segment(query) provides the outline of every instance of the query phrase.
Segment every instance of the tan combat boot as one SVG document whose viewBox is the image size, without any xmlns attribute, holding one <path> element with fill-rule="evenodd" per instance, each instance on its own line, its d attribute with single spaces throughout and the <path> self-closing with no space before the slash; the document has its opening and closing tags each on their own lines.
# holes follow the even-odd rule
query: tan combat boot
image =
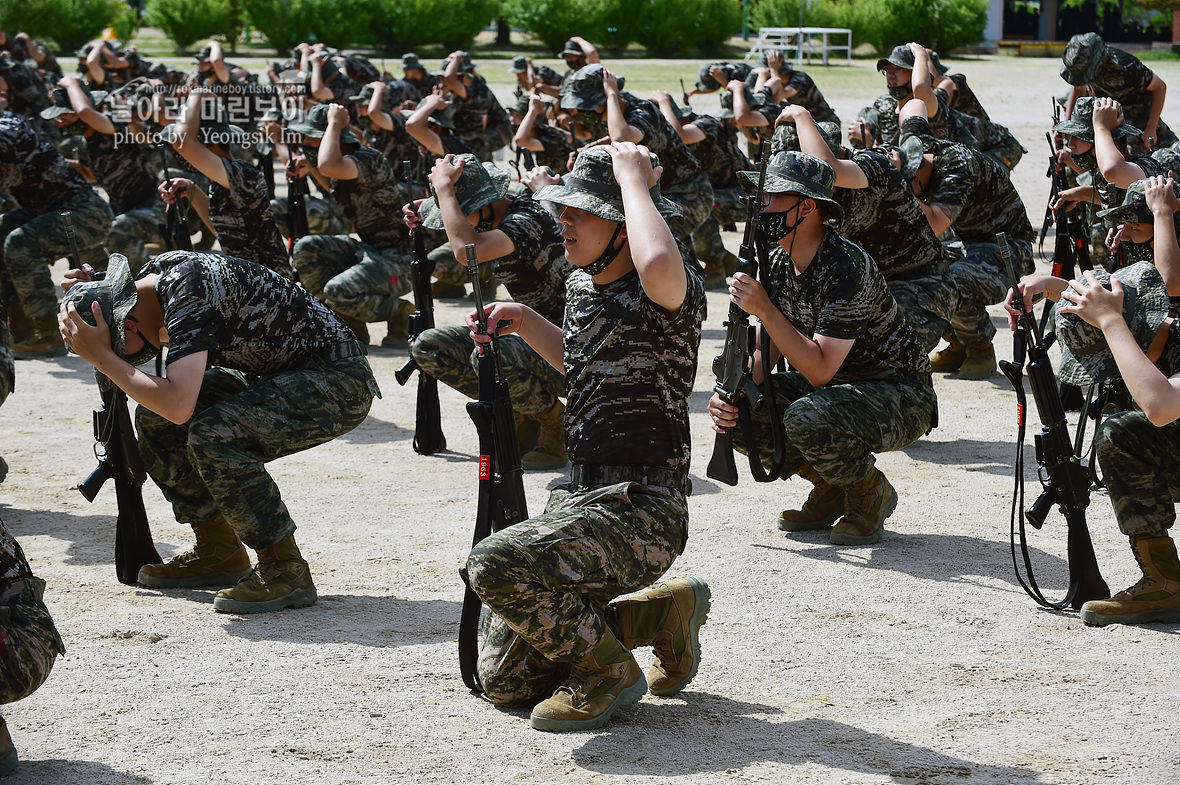
<svg viewBox="0 0 1180 785">
<path fill-rule="evenodd" d="M 387 332 L 381 343 L 382 348 L 399 349 L 408 349 L 410 344 L 409 331 L 410 316 L 415 308 L 408 300 L 398 300 L 398 308 L 393 317 L 387 320 Z"/>
<path fill-rule="evenodd" d="M 884 474 L 874 467 L 866 479 L 845 488 L 844 515 L 833 528 L 829 538 L 831 543 L 843 545 L 864 545 L 879 542 L 883 531 L 883 523 L 895 510 L 898 499 L 897 493 Z"/>
<path fill-rule="evenodd" d="M 208 524 L 193 524 L 196 543 L 193 549 L 180 554 L 163 564 L 151 564 L 142 566 L 136 580 L 142 585 L 154 588 L 188 588 L 216 586 L 221 587 L 231 586 L 251 573 L 251 565 L 248 553 L 224 518 L 220 518 Z"/>
<path fill-rule="evenodd" d="M 6 309 L 12 341 L 15 345 L 35 336 L 36 328 L 32 320 L 25 311 L 23 305 L 17 304 Z"/>
<path fill-rule="evenodd" d="M 34 332 L 18 344 L 15 340 L 12 350 L 15 359 L 28 359 L 66 356 L 67 351 L 60 334 L 56 316 L 41 318 L 35 318 L 31 320 L 34 327 Z"/>
<path fill-rule="evenodd" d="M 964 345 L 954 338 L 943 335 L 950 345 L 930 355 L 931 368 L 936 371 L 951 372 L 958 370 L 966 358 L 967 354 Z"/>
<path fill-rule="evenodd" d="M 522 456 L 522 468 L 531 471 L 539 471 L 559 469 L 567 465 L 565 444 L 564 405 L 558 399 L 547 412 L 531 416 L 540 424 L 534 448 Z"/>
<path fill-rule="evenodd" d="M 959 368 L 958 378 L 969 380 L 980 380 L 988 378 L 996 372 L 997 364 L 994 347 L 991 343 L 977 346 L 965 346 L 966 356 Z"/>
<path fill-rule="evenodd" d="M 1131 540 L 1132 550 L 1144 576 L 1133 586 L 1120 592 L 1110 599 L 1088 601 L 1082 606 L 1081 620 L 1088 625 L 1103 626 L 1114 623 L 1137 624 L 1153 621 L 1180 622 L 1180 566 L 1174 541 L 1168 537 L 1141 536 Z"/>
<path fill-rule="evenodd" d="M 589 652 L 585 659 L 574 664 L 567 682 L 556 690 L 553 696 L 535 706 L 530 716 L 530 726 L 534 729 L 557 732 L 591 730 L 605 725 L 615 710 L 637 703 L 647 691 L 647 684 L 642 671 L 631 654 L 608 629 L 603 639 Z"/>
<path fill-rule="evenodd" d="M 358 340 L 367 345 L 369 342 L 369 333 L 367 323 L 361 320 L 346 316 L 337 313 L 337 315 L 353 333 Z"/>
<path fill-rule="evenodd" d="M 15 772 L 19 765 L 19 760 L 17 752 L 13 743 L 4 718 L 0 716 L 0 777 L 5 777 Z"/>
<path fill-rule="evenodd" d="M 706 621 L 711 603 L 711 591 L 703 579 L 689 577 L 660 582 L 638 595 L 611 603 L 616 610 L 625 646 L 629 649 L 650 645 L 654 648 L 655 658 L 648 674 L 649 691 L 659 696 L 675 695 L 691 682 L 698 670 L 700 659 L 699 629 Z"/>
<path fill-rule="evenodd" d="M 214 597 L 214 609 L 219 612 L 242 613 L 259 613 L 279 611 L 288 608 L 300 608 L 313 605 L 318 599 L 307 562 L 303 559 L 292 535 L 268 548 L 258 549 L 259 564 L 235 586 L 219 591 Z"/>
<path fill-rule="evenodd" d="M 813 483 L 813 488 L 800 510 L 785 510 L 778 516 L 778 529 L 788 532 L 819 531 L 830 529 L 843 512 L 845 495 L 843 488 L 832 486 L 817 473 L 809 463 L 805 463 L 795 472 L 798 476 Z"/>
</svg>

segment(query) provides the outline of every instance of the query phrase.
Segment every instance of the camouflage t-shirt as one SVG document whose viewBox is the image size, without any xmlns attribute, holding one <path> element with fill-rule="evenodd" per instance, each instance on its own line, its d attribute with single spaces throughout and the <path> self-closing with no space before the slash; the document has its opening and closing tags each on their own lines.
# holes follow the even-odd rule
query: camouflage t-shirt
<svg viewBox="0 0 1180 785">
<path fill-rule="evenodd" d="M 358 168 L 358 178 L 349 180 L 336 179 L 332 181 L 332 195 L 340 207 L 345 217 L 363 242 L 375 247 L 384 248 L 403 246 L 408 243 L 408 234 L 403 222 L 397 219 L 404 203 L 394 169 L 380 152 L 370 147 L 362 147 L 348 155 Z"/>
<path fill-rule="evenodd" d="M 35 64 L 32 60 L 25 62 L 16 62 L 10 70 L 0 72 L 7 85 L 8 93 L 8 111 L 41 121 L 37 113 L 49 106 L 50 100 L 49 94 L 40 76 L 35 69 Z"/>
<path fill-rule="evenodd" d="M 361 86 L 341 70 L 330 83 L 325 85 L 332 93 L 331 102 L 342 105 L 350 109 L 350 114 L 355 117 L 355 104 L 348 100 L 351 96 L 359 94 Z"/>
<path fill-rule="evenodd" d="M 955 91 L 949 103 L 950 107 L 964 114 L 990 122 L 990 118 L 975 94 L 967 83 L 965 75 L 956 73 L 946 76 L 955 84 Z"/>
<path fill-rule="evenodd" d="M 657 155 L 664 169 L 661 179 L 662 187 L 666 189 L 695 178 L 701 171 L 700 163 L 692 154 L 654 102 L 641 99 L 623 90 L 621 97 L 624 104 L 624 116 L 627 124 L 639 130 L 643 135 L 640 142 Z"/>
<path fill-rule="evenodd" d="M 939 208 L 952 222 L 952 228 L 962 241 L 994 242 L 996 233 L 1007 232 L 1011 238 L 1031 241 L 1035 236 L 1024 205 L 1006 170 L 992 159 L 962 145 L 937 139 L 932 150 L 934 166 L 930 180 L 921 198 L 928 203 Z M 924 118 L 907 118 L 903 128 L 903 133 L 929 134 Z"/>
<path fill-rule="evenodd" d="M 388 114 L 394 127 L 388 131 L 368 123 L 364 133 L 364 139 L 366 144 L 379 151 L 394 168 L 399 173 L 403 161 L 408 160 L 417 162 L 419 155 L 419 144 L 405 129 L 406 119 L 398 112 Z"/>
<path fill-rule="evenodd" d="M 403 80 L 417 89 L 421 96 L 425 96 L 431 94 L 435 85 L 440 81 L 438 75 L 429 72 L 423 69 L 423 77 L 420 79 L 411 79 L 407 78 Z"/>
<path fill-rule="evenodd" d="M 227 255 L 254 262 L 290 278 L 292 273 L 282 236 L 271 210 L 271 202 L 264 174 L 258 167 L 232 159 L 221 159 L 229 182 L 229 189 L 211 181 L 209 187 L 209 202 L 210 218 L 222 249 Z"/>
<path fill-rule="evenodd" d="M 796 275 L 785 251 L 777 245 L 771 249 L 771 279 L 777 286 L 774 303 L 791 324 L 804 336 L 822 335 L 837 339 L 853 339 L 852 348 L 830 383 L 837 384 L 862 380 L 885 379 L 930 372 L 929 360 L 911 326 L 904 321 L 884 278 L 873 261 L 863 249 L 828 228 L 814 259 L 802 274 Z"/>
<path fill-rule="evenodd" d="M 268 269 L 248 261 L 210 253 L 175 251 L 156 256 L 155 263 L 161 271 L 154 287 L 162 306 L 169 341 L 167 365 L 200 351 L 209 351 L 207 365 L 236 369 L 248 375 L 270 375 L 297 368 L 322 350 L 354 339 L 352 333 L 329 308 L 297 284 Z"/>
<path fill-rule="evenodd" d="M 573 267 L 565 258 L 560 228 L 552 214 L 543 204 L 533 201 L 531 194 L 526 192 L 512 200 L 508 209 L 497 228 L 505 233 L 516 246 L 512 252 L 493 261 L 493 271 L 502 284 L 506 287 L 514 300 L 530 307 L 552 323 L 560 324 L 565 310 L 565 286 Z"/>
<path fill-rule="evenodd" d="M 826 101 L 813 79 L 807 74 L 801 71 L 793 71 L 784 86 L 795 89 L 796 94 L 789 98 L 787 102 L 806 108 L 816 122 L 833 122 L 839 124 L 839 118 Z"/>
<path fill-rule="evenodd" d="M 575 269 L 567 283 L 564 334 L 567 452 L 573 463 L 662 467 L 688 473 L 690 461 L 688 405 L 696 372 L 705 291 L 700 276 L 686 267 L 687 291 L 680 312 L 671 315 L 648 298 L 635 271 L 607 285 L 596 285 L 585 271 Z"/>
<path fill-rule="evenodd" d="M 979 150 L 979 142 L 972 133 L 971 124 L 963 121 L 964 115 L 954 111 L 948 105 L 946 92 L 940 88 L 935 88 L 934 92 L 938 101 L 938 111 L 927 120 L 930 129 L 934 136 L 940 139 L 946 139 Z M 877 144 L 897 146 L 900 142 L 899 109 L 898 101 L 887 94 L 879 97 L 872 106 L 877 110 L 878 122 Z"/>
<path fill-rule="evenodd" d="M 737 171 L 749 171 L 756 168 L 737 144 L 738 132 L 725 121 L 710 115 L 697 115 L 692 124 L 705 134 L 705 139 L 690 146 L 690 150 L 697 159 L 714 189 L 735 187 L 739 185 L 736 175 Z"/>
<path fill-rule="evenodd" d="M 886 280 L 903 279 L 945 272 L 950 267 L 944 247 L 934 234 L 917 200 L 906 186 L 902 175 L 886 155 L 878 150 L 854 150 L 849 159 L 858 166 L 868 180 L 868 187 L 862 189 L 836 188 L 834 196 L 843 209 L 843 218 L 838 230 L 844 237 L 862 247 L 876 263 Z"/>
<path fill-rule="evenodd" d="M 129 123 L 107 116 L 114 127 L 114 135 L 109 136 L 96 131 L 87 136 L 85 146 L 81 148 L 81 163 L 90 167 L 99 183 L 106 191 L 113 206 L 123 211 L 134 208 L 149 200 L 159 198 L 157 193 L 158 175 L 161 159 L 154 148 L 126 141 L 116 144 L 116 138 L 130 139 Z"/>
<path fill-rule="evenodd" d="M 1096 97 L 1111 97 L 1120 103 L 1128 122 L 1140 128 L 1145 128 L 1150 113 L 1152 98 L 1147 89 L 1154 77 L 1154 72 L 1134 56 L 1118 48 L 1108 46 L 1109 56 L 1089 86 Z"/>
<path fill-rule="evenodd" d="M 506 122 L 506 114 L 482 76 L 475 75 L 471 83 L 466 85 L 467 97 L 462 99 L 456 94 L 452 100 L 453 114 L 452 121 L 454 125 L 455 134 L 470 144 L 470 140 L 482 137 L 484 131 Z"/>
<path fill-rule="evenodd" d="M 535 137 L 545 148 L 541 151 L 534 151 L 533 156 L 538 166 L 548 166 L 560 175 L 567 173 L 568 169 L 567 165 L 569 153 L 576 149 L 570 137 L 560 129 L 546 124 L 537 123 L 534 132 Z"/>
<path fill-rule="evenodd" d="M 8 192 L 23 207 L 37 215 L 53 210 L 68 200 L 91 187 L 54 147 L 50 142 L 41 140 L 26 120 L 19 115 L 5 111 L 0 113 L 0 189 Z"/>
</svg>

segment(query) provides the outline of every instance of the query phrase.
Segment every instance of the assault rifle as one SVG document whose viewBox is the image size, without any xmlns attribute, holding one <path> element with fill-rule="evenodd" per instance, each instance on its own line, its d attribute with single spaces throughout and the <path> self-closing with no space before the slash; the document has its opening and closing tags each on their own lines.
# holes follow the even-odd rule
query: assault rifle
<svg viewBox="0 0 1180 785">
<path fill-rule="evenodd" d="M 1055 226 L 1055 241 L 1052 262 L 1052 276 L 1071 279 L 1076 275 L 1077 269 L 1086 270 L 1093 269 L 1089 254 L 1089 232 L 1085 211 L 1079 206 L 1068 212 L 1063 208 L 1054 212 L 1052 206 L 1061 192 L 1069 188 L 1064 165 L 1058 160 L 1051 133 L 1045 133 L 1051 152 L 1047 175 L 1051 180 L 1051 190 L 1039 239 L 1043 251 L 1043 242 L 1050 222 Z"/>
<path fill-rule="evenodd" d="M 101 383 L 102 406 L 93 412 L 94 447 L 98 465 L 85 480 L 76 486 L 89 503 L 93 501 L 107 480 L 115 480 L 118 509 L 115 538 L 116 575 L 121 584 L 135 584 L 141 567 L 147 564 L 156 564 L 162 561 L 155 547 L 142 496 L 142 488 L 147 476 L 139 451 L 131 421 L 126 394 L 108 380 L 106 388 Z M 81 261 L 69 213 L 65 212 L 61 217 L 72 250 L 71 269 L 81 269 Z"/>
<path fill-rule="evenodd" d="M 1018 429 L 1014 488 L 1010 526 L 1010 545 L 1014 567 L 1020 585 L 1039 605 L 1058 610 L 1067 606 L 1077 609 L 1088 600 L 1109 598 L 1110 593 L 1098 566 L 1084 515 L 1090 497 L 1090 473 L 1082 463 L 1076 446 L 1070 439 L 1064 406 L 1042 333 L 1031 311 L 1026 308 L 1004 234 L 1000 233 L 996 238 L 1013 290 L 1012 302 L 1021 313 L 1014 335 L 1013 361 L 1000 361 L 1000 368 L 1012 384 L 1017 395 Z M 1061 601 L 1052 602 L 1045 597 L 1034 577 L 1027 542 L 1027 525 L 1041 530 L 1050 511 L 1056 504 L 1067 521 L 1067 553 L 1070 585 Z M 1026 354 L 1028 358 L 1027 375 L 1042 426 L 1041 432 L 1033 436 L 1042 492 L 1029 508 L 1024 509 L 1024 449 L 1026 398 L 1024 383 Z M 1023 575 L 1017 555 L 1017 539 L 1024 565 Z"/>
<path fill-rule="evenodd" d="M 297 240 L 309 234 L 306 207 L 306 201 L 309 192 L 306 177 L 299 177 L 294 168 L 293 157 L 286 166 L 286 173 L 288 185 L 287 227 L 288 233 L 288 256 L 292 259 L 294 246 Z"/>
<path fill-rule="evenodd" d="M 690 97 L 686 89 L 683 78 L 680 79 L 680 84 L 682 92 L 682 96 L 683 102 L 686 106 L 690 104 Z"/>
<path fill-rule="evenodd" d="M 437 380 L 422 370 L 412 356 L 394 373 L 398 384 L 404 386 L 414 372 L 418 372 L 418 382 L 415 429 L 413 448 L 420 455 L 430 455 L 446 448 L 446 440 L 441 428 L 441 419 Z M 435 327 L 431 279 L 434 269 L 434 263 L 426 253 L 424 239 L 420 229 L 411 230 L 414 250 L 411 266 L 415 311 L 410 317 L 408 333 L 412 343 L 424 331 Z M 409 198 L 413 202 L 412 171 L 412 162 L 406 159 L 403 163 L 403 173 L 407 186 Z"/>
<path fill-rule="evenodd" d="M 479 440 L 479 494 L 473 546 L 489 535 L 528 517 L 520 450 L 516 435 L 514 416 L 507 383 L 504 377 L 496 334 L 497 325 L 492 328 L 490 343 L 482 345 L 478 360 L 479 400 L 467 403 L 467 411 L 477 428 Z M 467 687 L 475 691 L 482 690 L 475 667 L 478 654 L 476 637 L 481 605 L 480 597 L 470 588 L 465 571 L 460 570 L 466 587 L 461 618 L 459 637 L 459 655 L 461 675 Z M 474 243 L 465 246 L 468 270 L 473 282 L 479 334 L 489 334 L 481 291 L 480 276 Z"/>
<path fill-rule="evenodd" d="M 193 250 L 191 239 L 187 226 L 187 219 L 190 201 L 187 197 L 178 196 L 173 203 L 165 206 L 166 223 L 159 226 L 164 242 L 166 250 Z M 166 181 L 171 179 L 169 172 L 167 148 L 161 144 L 161 152 L 164 166 L 163 175 Z"/>
<path fill-rule="evenodd" d="M 777 420 L 770 381 L 769 336 L 764 330 L 762 336 L 762 353 L 765 395 L 753 381 L 753 363 L 756 341 L 756 330 L 749 320 L 749 314 L 731 301 L 725 326 L 726 332 L 725 343 L 721 353 L 714 359 L 712 368 L 717 380 L 714 389 L 725 401 L 738 408 L 738 425 L 741 429 L 754 479 L 759 482 L 767 482 L 778 478 L 783 460 L 782 425 Z M 758 230 L 769 156 L 769 141 L 763 138 L 759 151 L 759 177 L 756 194 L 746 198 L 746 219 L 743 238 L 738 257 L 737 271 L 758 279 L 761 266 L 762 280 L 766 282 L 767 264 L 760 264 L 759 246 L 762 242 Z M 731 429 L 716 435 L 713 454 L 707 468 L 706 476 L 732 486 L 737 485 L 738 479 Z M 767 472 L 761 462 L 755 437 L 756 432 L 751 413 L 768 402 L 771 409 L 770 425 L 774 452 L 772 471 Z"/>
</svg>

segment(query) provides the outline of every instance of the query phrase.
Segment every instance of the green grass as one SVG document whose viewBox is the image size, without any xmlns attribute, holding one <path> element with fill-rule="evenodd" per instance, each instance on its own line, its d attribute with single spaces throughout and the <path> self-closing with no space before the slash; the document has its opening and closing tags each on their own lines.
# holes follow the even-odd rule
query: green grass
<svg viewBox="0 0 1180 785">
<path fill-rule="evenodd" d="M 1135 55 L 1140 61 L 1180 61 L 1180 53 L 1176 53 L 1169 50 L 1149 50 L 1145 51 L 1139 52 Z"/>
</svg>

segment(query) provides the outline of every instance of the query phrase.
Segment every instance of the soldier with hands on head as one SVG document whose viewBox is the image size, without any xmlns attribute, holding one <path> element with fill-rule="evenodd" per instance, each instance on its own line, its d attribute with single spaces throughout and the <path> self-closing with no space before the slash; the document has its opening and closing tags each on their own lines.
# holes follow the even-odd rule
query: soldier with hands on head
<svg viewBox="0 0 1180 785">
<path fill-rule="evenodd" d="M 444 274 L 440 281 L 454 281 L 459 260 L 466 261 L 465 246 L 474 244 L 479 263 L 488 265 L 516 302 L 526 305 L 552 323 L 561 323 L 565 309 L 565 285 L 572 268 L 563 256 L 561 232 L 551 213 L 528 194 L 509 196 L 509 174 L 492 163 L 481 164 L 472 154 L 445 156 L 436 163 L 430 176 L 433 197 L 405 208 L 407 224 L 446 231 L 450 249 L 458 249 L 450 275 Z M 553 470 L 566 465 L 564 410 L 559 397 L 565 394 L 563 375 L 517 336 L 509 335 L 499 342 L 500 354 L 518 424 L 527 419 L 538 426 L 536 445 L 522 455 L 522 466 L 529 470 Z M 421 333 L 410 348 L 422 371 L 473 399 L 478 397 L 479 389 L 471 343 L 466 325 L 440 326 Z"/>
<path fill-rule="evenodd" d="M 771 252 L 770 277 L 763 283 L 739 272 L 731 280 L 730 299 L 759 321 L 771 339 L 771 365 L 782 355 L 791 370 L 771 373 L 786 440 L 782 479 L 798 475 L 814 485 L 802 508 L 781 513 L 778 526 L 785 531 L 827 530 L 833 544 L 862 545 L 880 541 L 884 522 L 896 508 L 898 493 L 875 464 L 874 453 L 904 448 L 928 432 L 937 421 L 937 407 L 928 360 L 913 329 L 904 320 L 882 274 L 864 250 L 840 236 L 830 224 L 840 223 L 842 210 L 832 196 L 836 174 L 824 161 L 805 153 L 784 152 L 773 155 L 767 168 L 766 193 L 760 227 Z M 707 405 L 715 430 L 735 429 L 738 409 L 715 393 Z M 759 428 L 759 445 L 744 444 L 741 429 L 734 430 L 735 444 L 742 450 L 758 449 L 765 465 L 772 461 L 769 428 Z M 756 190 L 759 172 L 740 173 L 746 190 Z M 755 382 L 762 383 L 761 348 L 754 357 Z M 756 421 L 769 423 L 769 406 L 754 414 Z"/>
<path fill-rule="evenodd" d="M 581 151 L 565 183 L 539 189 L 534 198 L 553 203 L 558 210 L 567 260 L 577 269 L 568 280 L 564 326 L 553 324 L 525 305 L 503 302 L 486 305 L 487 323 L 502 335 L 516 333 L 565 376 L 569 403 L 566 414 L 568 451 L 573 464 L 571 482 L 552 491 L 545 513 L 496 532 L 473 547 L 466 563 L 471 586 L 489 608 L 477 668 L 488 697 L 499 706 L 532 706 L 530 725 L 544 731 L 573 731 L 599 728 L 619 709 L 639 701 L 649 688 L 655 695 L 675 695 L 695 677 L 700 659 L 699 631 L 709 609 L 710 589 L 700 578 L 665 580 L 634 598 L 614 599 L 657 582 L 684 548 L 687 535 L 689 449 L 688 404 L 696 369 L 704 289 L 686 264 L 665 221 L 677 207 L 659 195 L 659 162 L 643 147 L 619 142 Z M 647 681 L 630 649 L 652 644 L 656 657 Z M 467 321 L 478 343 L 491 340 L 478 332 L 474 313 Z"/>
<path fill-rule="evenodd" d="M 336 316 L 301 287 L 273 271 L 242 259 L 198 252 L 172 251 L 156 257 L 154 271 L 134 279 L 124 257 L 113 255 L 104 281 L 89 281 L 86 271 L 71 271 L 62 286 L 68 288 L 58 319 L 61 335 L 71 350 L 95 367 L 102 383 L 112 383 L 137 402 L 136 431 L 147 470 L 173 507 L 177 520 L 192 525 L 197 545 L 164 564 L 144 565 L 137 580 L 154 588 L 225 587 L 213 599 L 216 611 L 254 614 L 313 604 L 317 597 L 309 569 L 294 540 L 295 524 L 264 464 L 333 439 L 363 422 L 378 391 L 362 345 Z M 163 340 L 168 342 L 165 377 L 150 376 L 136 367 L 155 357 Z M 257 551 L 259 561 L 253 569 L 243 543 Z"/>
</svg>

